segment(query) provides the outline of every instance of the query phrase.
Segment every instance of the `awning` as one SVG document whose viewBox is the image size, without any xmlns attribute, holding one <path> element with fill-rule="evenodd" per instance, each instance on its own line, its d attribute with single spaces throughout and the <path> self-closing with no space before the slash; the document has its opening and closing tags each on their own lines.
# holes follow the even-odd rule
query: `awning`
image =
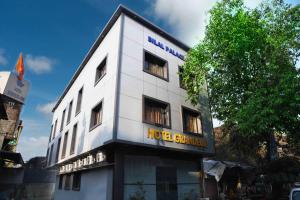
<svg viewBox="0 0 300 200">
<path fill-rule="evenodd" d="M 203 162 L 204 172 L 209 175 L 215 177 L 216 181 L 219 182 L 226 168 L 230 168 L 228 169 L 235 168 L 239 168 L 243 170 L 250 170 L 254 169 L 254 167 L 241 163 L 237 162 L 225 161 L 207 160 L 204 160 Z"/>
</svg>

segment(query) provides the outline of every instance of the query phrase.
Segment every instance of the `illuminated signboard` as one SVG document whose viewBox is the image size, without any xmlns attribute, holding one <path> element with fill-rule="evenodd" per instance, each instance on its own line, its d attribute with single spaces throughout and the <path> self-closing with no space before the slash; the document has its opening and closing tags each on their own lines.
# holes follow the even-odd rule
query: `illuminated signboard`
<svg viewBox="0 0 300 200">
<path fill-rule="evenodd" d="M 162 49 L 175 56 L 182 60 L 184 60 L 184 56 L 178 52 L 171 48 L 158 41 L 150 36 L 148 36 L 148 42 L 149 42 Z"/>
<path fill-rule="evenodd" d="M 148 128 L 148 132 L 147 137 L 151 139 L 168 141 L 169 142 L 175 142 L 175 143 L 191 145 L 199 147 L 207 147 L 207 141 L 203 138 L 195 136 L 190 136 L 180 133 L 172 133 L 168 131 L 155 130 L 155 129 Z"/>
</svg>

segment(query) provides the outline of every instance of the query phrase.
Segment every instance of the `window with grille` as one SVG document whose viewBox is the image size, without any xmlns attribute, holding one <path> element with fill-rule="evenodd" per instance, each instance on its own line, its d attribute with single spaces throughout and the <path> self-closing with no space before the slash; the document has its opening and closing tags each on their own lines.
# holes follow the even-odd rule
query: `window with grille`
<svg viewBox="0 0 300 200">
<path fill-rule="evenodd" d="M 101 102 L 93 108 L 91 113 L 90 128 L 91 129 L 92 129 L 97 126 L 101 124 L 102 122 L 102 102 Z"/>
<path fill-rule="evenodd" d="M 143 118 L 144 116 L 144 122 L 147 123 L 158 126 L 169 128 L 171 128 L 170 121 L 170 105 L 167 103 L 158 100 L 152 99 L 154 98 L 146 97 L 144 95 L 144 113 Z"/>
<path fill-rule="evenodd" d="M 61 158 L 63 158 L 61 159 L 65 158 L 67 145 L 68 137 L 68 132 L 66 132 L 64 138 L 63 146 Z"/>
<path fill-rule="evenodd" d="M 146 51 L 144 51 L 144 71 L 158 77 L 163 79 L 168 80 L 168 66 L 167 61 L 164 60 Z"/>
<path fill-rule="evenodd" d="M 107 61 L 107 57 L 105 57 L 101 63 L 99 65 L 96 70 L 96 72 L 95 85 L 103 78 L 106 73 L 106 67 Z"/>
<path fill-rule="evenodd" d="M 52 139 L 56 138 L 55 137 L 57 125 L 57 118 L 54 125 L 53 135 L 52 133 Z"/>
<path fill-rule="evenodd" d="M 199 112 L 183 107 L 182 109 L 183 127 L 183 132 L 188 133 L 202 134 L 201 116 Z"/>
<path fill-rule="evenodd" d="M 77 101 L 76 110 L 76 114 L 78 114 L 81 110 L 82 97 L 83 93 L 83 88 L 81 88 L 78 93 Z"/>
<path fill-rule="evenodd" d="M 73 177 L 72 190 L 78 191 L 80 190 L 81 180 L 81 173 L 79 172 L 77 172 L 73 174 Z"/>
<path fill-rule="evenodd" d="M 72 155 L 74 153 L 75 149 L 76 140 L 77 130 L 77 125 L 76 123 L 73 127 L 72 138 L 70 150 L 70 155 Z"/>
</svg>

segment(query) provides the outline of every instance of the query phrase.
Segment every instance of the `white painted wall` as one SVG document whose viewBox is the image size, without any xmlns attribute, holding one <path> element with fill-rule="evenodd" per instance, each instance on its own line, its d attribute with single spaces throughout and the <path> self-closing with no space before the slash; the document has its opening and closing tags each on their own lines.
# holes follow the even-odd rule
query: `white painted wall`
<svg viewBox="0 0 300 200">
<path fill-rule="evenodd" d="M 187 97 L 186 91 L 179 86 L 178 66 L 182 65 L 183 61 L 166 51 L 148 42 L 148 35 L 160 42 L 184 55 L 187 53 L 164 38 L 138 23 L 125 15 L 124 26 L 123 44 L 121 62 L 120 97 L 118 128 L 118 133 L 117 138 L 122 140 L 144 144 L 147 144 L 201 152 L 213 152 L 213 137 L 211 117 L 206 93 L 201 95 L 201 102 L 197 108 L 186 101 Z M 170 103 L 171 109 L 171 119 L 172 129 L 163 129 L 173 132 L 183 132 L 181 106 L 188 107 L 195 110 L 199 108 L 202 118 L 204 137 L 209 141 L 208 148 L 203 149 L 194 146 L 169 142 L 153 140 L 147 138 L 147 132 L 148 128 L 158 129 L 157 127 L 142 123 L 142 96 L 145 95 Z M 144 49 L 164 59 L 168 62 L 169 72 L 169 82 L 147 73 L 143 72 L 143 57 Z"/>
<path fill-rule="evenodd" d="M 58 119 L 55 139 L 49 143 L 49 148 L 52 143 L 58 143 L 58 137 L 62 137 L 61 148 L 62 151 L 64 135 L 68 130 L 69 132 L 66 154 L 65 158 L 61 160 L 61 151 L 59 155 L 59 162 L 60 162 L 100 146 L 106 141 L 112 139 L 114 112 L 115 92 L 116 84 L 119 41 L 120 28 L 121 24 L 119 18 L 104 39 L 87 63 L 55 111 L 53 115 L 52 123 L 54 127 L 55 119 Z M 90 132 L 90 123 L 91 109 L 99 103 L 103 98 L 103 117 L 102 124 Z M 106 74 L 95 86 L 95 81 L 96 69 L 101 62 L 105 57 L 107 55 L 107 63 Z M 74 155 L 69 155 L 70 150 L 73 127 L 76 123 L 78 124 L 75 151 Z M 83 86 L 83 94 L 81 108 L 81 112 L 75 116 L 78 92 Z M 70 123 L 66 125 L 68 110 L 68 105 L 71 100 L 73 100 L 73 105 L 71 119 Z M 62 132 L 60 132 L 60 127 L 63 111 L 66 107 L 65 124 Z M 54 163 L 56 152 L 56 144 L 52 156 L 52 166 Z"/>
<path fill-rule="evenodd" d="M 102 200 L 111 200 L 112 198 L 112 179 L 113 175 L 112 170 L 111 168 L 100 168 L 92 170 L 87 171 L 83 171 L 81 177 L 81 182 L 80 191 L 73 191 L 71 188 L 70 190 L 58 189 L 59 181 L 59 179 L 57 175 L 55 194 L 54 197 L 55 200 L 63 200 L 67 199 L 78 200 L 93 200 L 97 199 Z"/>
</svg>

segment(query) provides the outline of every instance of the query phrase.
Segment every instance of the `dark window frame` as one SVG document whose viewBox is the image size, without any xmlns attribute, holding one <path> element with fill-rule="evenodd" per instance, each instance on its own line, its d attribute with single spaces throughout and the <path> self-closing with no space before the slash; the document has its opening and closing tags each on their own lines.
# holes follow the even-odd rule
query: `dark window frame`
<svg viewBox="0 0 300 200">
<path fill-rule="evenodd" d="M 104 105 L 104 101 L 102 98 L 91 110 L 90 119 L 90 123 L 89 128 L 90 126 L 89 131 L 95 130 L 94 129 L 102 124 L 103 120 L 103 113 Z M 101 121 L 99 123 L 95 124 L 92 125 L 93 112 L 95 108 L 97 108 L 99 106 L 101 105 Z"/>
<path fill-rule="evenodd" d="M 81 111 L 82 102 L 83 96 L 84 86 L 82 86 L 78 92 L 77 97 L 76 107 L 75 110 L 75 116 L 77 116 Z M 80 93 L 81 93 L 81 97 L 80 106 L 78 103 Z"/>
<path fill-rule="evenodd" d="M 165 128 L 170 129 L 172 128 L 171 107 L 170 103 L 154 98 L 146 95 L 143 95 L 142 98 L 142 107 L 143 105 L 142 112 L 142 119 L 143 123 L 149 124 L 152 125 L 159 127 L 161 127 Z M 146 120 L 145 117 L 145 102 L 146 104 L 145 100 L 149 100 L 159 104 L 165 104 L 167 107 L 169 114 L 169 125 L 164 125 L 151 122 Z"/>
<path fill-rule="evenodd" d="M 71 174 L 65 174 L 64 177 L 65 177 L 64 180 L 64 190 L 70 190 L 72 185 L 71 181 L 72 183 L 72 178 Z M 70 181 L 68 182 L 67 183 L 67 178 L 70 178 L 68 180 Z"/>
<path fill-rule="evenodd" d="M 66 157 L 67 149 L 67 144 L 69 136 L 69 131 L 66 131 L 64 135 L 63 148 L 62 147 L 61 159 L 64 159 Z"/>
<path fill-rule="evenodd" d="M 108 56 L 106 55 L 101 61 L 97 67 L 96 69 L 95 80 L 94 86 L 96 86 L 103 78 L 107 73 L 107 68 Z M 100 71 L 99 68 L 104 69 L 104 73 L 100 76 L 98 76 L 98 72 Z M 102 67 L 104 61 L 105 63 L 104 67 L 103 65 Z"/>
<path fill-rule="evenodd" d="M 69 103 L 68 109 L 67 124 L 68 125 L 70 123 L 72 114 L 73 106 L 73 101 L 72 99 Z"/>
<path fill-rule="evenodd" d="M 52 140 L 53 129 L 53 125 L 52 123 L 50 132 L 49 141 L 48 140 L 49 144 Z"/>
<path fill-rule="evenodd" d="M 61 143 L 61 136 L 58 140 L 57 146 L 56 150 L 57 149 L 56 153 L 55 162 L 56 164 L 59 160 L 59 155 Z"/>
<path fill-rule="evenodd" d="M 183 133 L 189 134 L 197 136 L 199 136 L 203 137 L 203 128 L 202 115 L 200 111 L 189 108 L 185 106 L 181 106 L 182 123 L 182 127 Z M 201 128 L 201 133 L 196 133 L 187 131 L 185 128 L 186 124 L 185 126 L 185 119 L 184 110 L 191 113 L 195 113 L 195 114 L 199 115 L 200 122 Z"/>
<path fill-rule="evenodd" d="M 66 107 L 63 111 L 61 121 L 60 132 L 63 130 L 64 126 L 64 121 L 65 119 Z"/>
<path fill-rule="evenodd" d="M 61 190 L 62 190 L 63 184 L 63 175 L 59 175 L 59 180 L 58 189 Z"/>
<path fill-rule="evenodd" d="M 166 81 L 169 82 L 169 64 L 167 60 L 162 58 L 159 56 L 151 52 L 144 49 L 143 50 L 143 72 L 147 73 L 161 79 Z M 146 60 L 145 62 L 146 57 L 146 53 L 150 54 L 152 56 L 156 57 L 161 60 L 164 61 L 167 69 L 167 75 L 166 73 L 167 77 L 166 78 L 158 75 L 154 73 L 153 73 L 146 69 Z"/>
<path fill-rule="evenodd" d="M 72 190 L 75 191 L 80 191 L 81 183 L 81 172 L 76 172 L 72 174 Z M 77 181 L 77 185 L 75 185 L 76 182 L 74 181 Z"/>
<path fill-rule="evenodd" d="M 50 166 L 52 162 L 53 150 L 53 145 L 54 147 L 53 143 L 50 147 L 50 151 L 49 156 L 47 160 L 48 162 L 48 166 Z"/>
<path fill-rule="evenodd" d="M 78 129 L 78 123 L 77 123 L 73 125 L 72 134 L 71 142 L 70 151 L 70 155 L 74 154 L 75 152 L 76 141 Z M 76 131 L 74 134 L 74 130 L 76 126 Z"/>
<path fill-rule="evenodd" d="M 54 139 L 56 135 L 57 123 L 58 119 L 56 119 L 54 123 L 54 127 L 52 135 L 52 141 Z"/>
</svg>

